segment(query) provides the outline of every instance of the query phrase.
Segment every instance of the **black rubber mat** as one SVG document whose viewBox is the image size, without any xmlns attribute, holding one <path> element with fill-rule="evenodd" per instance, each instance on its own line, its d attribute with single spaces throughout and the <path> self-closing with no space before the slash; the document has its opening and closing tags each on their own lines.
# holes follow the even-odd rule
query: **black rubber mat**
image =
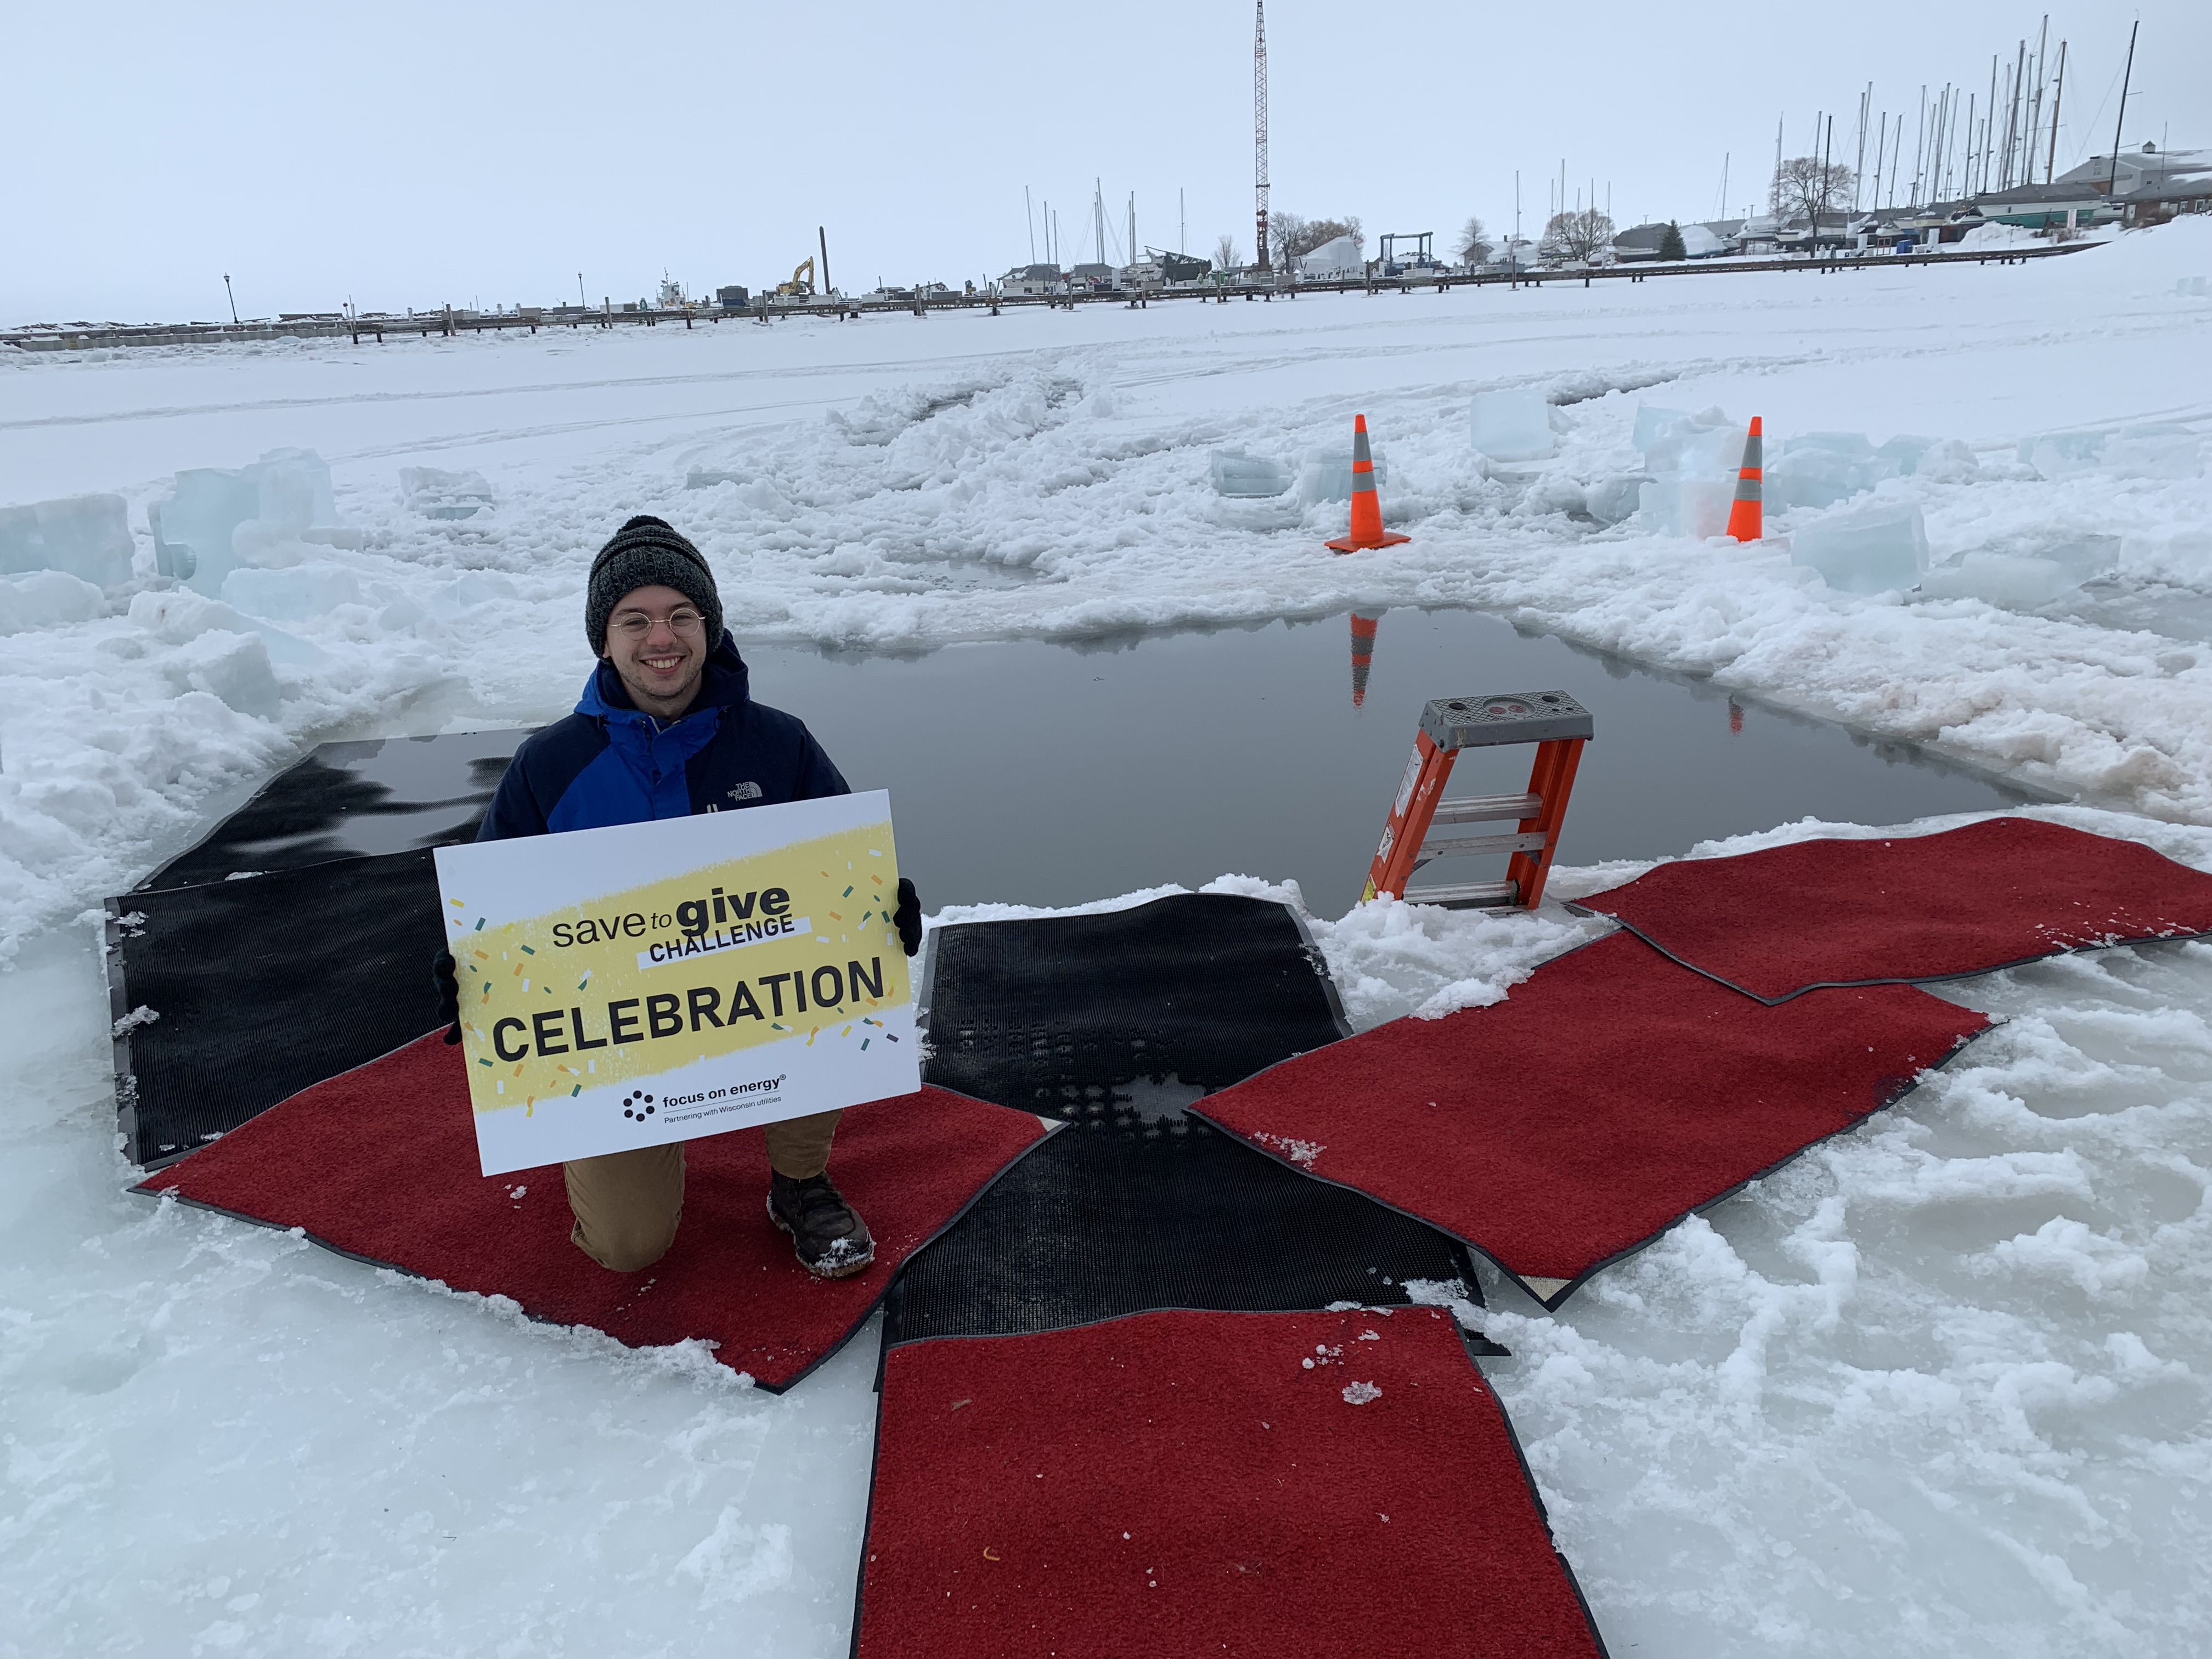
<svg viewBox="0 0 2212 1659">
<path fill-rule="evenodd" d="M 1019 1161 L 901 1275 L 888 1300 L 887 1342 L 942 1336 L 1003 1334 L 1063 1328 L 1139 1311 L 1174 1308 L 1255 1311 L 1319 1310 L 1338 1303 L 1405 1304 L 1407 1280 L 1458 1280 L 1474 1297 L 1474 1273 L 1458 1241 L 1347 1189 L 1307 1179 L 1200 1123 L 1176 1123 L 1174 1139 L 1149 1139 L 1125 1129 L 1066 1127 Z"/>
<path fill-rule="evenodd" d="M 1190 1100 L 1347 1034 L 1326 968 L 1294 913 L 1278 902 L 1228 895 L 1183 894 L 1109 913 L 961 925 L 937 931 L 930 981 L 930 1081 L 1002 1104 L 1073 1120 L 1108 1115 L 1107 1091 L 1141 1079 Z"/>
<path fill-rule="evenodd" d="M 302 1089 L 383 1054 L 433 1028 L 438 1014 L 428 964 L 443 940 L 432 853 L 422 851 L 346 859 L 256 878 L 139 892 L 108 901 L 109 972 L 120 1121 L 131 1160 L 151 1168 L 172 1161 Z"/>
<path fill-rule="evenodd" d="M 271 781 L 204 839 L 139 884 L 139 891 L 175 888 L 295 869 L 335 860 L 402 852 L 472 840 L 507 763 L 528 730 L 514 730 L 325 744 Z"/>
<path fill-rule="evenodd" d="M 1164 1307 L 1265 1311 L 1324 1308 L 1335 1302 L 1403 1305 L 1407 1280 L 1457 1280 L 1480 1299 L 1465 1249 L 1447 1235 L 1347 1189 L 1310 1179 L 1189 1116 L 1182 1109 L 1207 1093 L 1344 1034 L 1333 988 L 1296 915 L 1280 904 L 1228 896 L 1188 894 L 1110 914 L 951 926 L 933 934 L 926 1079 L 1066 1125 L 1016 1165 L 902 1273 L 887 1302 L 886 1341 L 1043 1331 Z"/>
</svg>

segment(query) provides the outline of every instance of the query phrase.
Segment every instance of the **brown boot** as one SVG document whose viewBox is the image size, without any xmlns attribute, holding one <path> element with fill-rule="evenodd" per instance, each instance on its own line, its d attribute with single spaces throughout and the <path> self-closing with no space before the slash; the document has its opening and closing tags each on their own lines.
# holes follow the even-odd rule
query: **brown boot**
<svg viewBox="0 0 2212 1659">
<path fill-rule="evenodd" d="M 872 1238 L 861 1218 L 851 1208 L 825 1173 L 801 1181 L 774 1173 L 767 1205 L 769 1219 L 793 1237 L 797 1257 L 817 1278 L 835 1279 L 854 1275 L 871 1265 L 873 1259 Z"/>
</svg>

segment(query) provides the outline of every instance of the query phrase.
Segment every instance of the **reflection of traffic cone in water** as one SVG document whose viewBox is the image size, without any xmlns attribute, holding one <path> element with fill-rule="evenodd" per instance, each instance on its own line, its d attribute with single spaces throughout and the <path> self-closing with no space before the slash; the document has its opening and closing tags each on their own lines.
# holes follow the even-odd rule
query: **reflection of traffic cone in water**
<svg viewBox="0 0 2212 1659">
<path fill-rule="evenodd" d="M 1753 416 L 1750 422 L 1736 490 L 1726 526 L 1726 536 L 1739 542 L 1757 542 L 1762 536 L 1763 443 L 1761 418 Z"/>
<path fill-rule="evenodd" d="M 1354 612 L 1351 617 L 1352 704 L 1356 708 L 1364 705 L 1380 614 L 1370 616 Z"/>
<path fill-rule="evenodd" d="M 1374 482 L 1371 453 L 1364 416 L 1356 415 L 1355 424 L 1349 531 L 1346 537 L 1325 544 L 1338 552 L 1370 550 L 1410 541 L 1410 537 L 1384 531 Z"/>
<path fill-rule="evenodd" d="M 1728 702 L 1729 722 L 1731 733 L 1740 735 L 1744 728 L 1744 713 L 1741 706 L 1732 698 Z"/>
</svg>

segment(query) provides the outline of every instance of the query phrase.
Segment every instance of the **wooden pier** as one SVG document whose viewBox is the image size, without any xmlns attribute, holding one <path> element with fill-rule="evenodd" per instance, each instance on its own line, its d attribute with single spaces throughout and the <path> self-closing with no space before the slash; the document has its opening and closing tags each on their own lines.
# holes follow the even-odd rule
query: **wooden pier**
<svg viewBox="0 0 2212 1659">
<path fill-rule="evenodd" d="M 0 345 L 42 351 L 348 337 L 354 343 L 491 332 L 697 325 L 736 321 L 769 323 L 788 318 L 848 319 L 873 313 L 984 311 L 994 315 L 1007 308 L 1110 304 L 1139 309 L 1155 302 L 1268 301 L 1322 293 L 1401 293 L 1470 288 L 1534 289 L 1723 274 L 1781 272 L 1830 274 L 1908 266 L 2014 264 L 2076 253 L 2101 244 L 2077 242 L 2033 247 L 1893 252 L 1839 253 L 1826 258 L 1750 258 L 1462 274 L 1423 270 L 1399 276 L 1262 283 L 1228 282 L 1136 291 L 1115 289 L 1017 296 L 986 293 L 755 303 L 740 308 L 706 305 L 678 308 L 554 307 L 487 313 L 447 309 L 398 316 L 314 313 L 244 323 L 46 327 L 0 331 Z"/>
</svg>

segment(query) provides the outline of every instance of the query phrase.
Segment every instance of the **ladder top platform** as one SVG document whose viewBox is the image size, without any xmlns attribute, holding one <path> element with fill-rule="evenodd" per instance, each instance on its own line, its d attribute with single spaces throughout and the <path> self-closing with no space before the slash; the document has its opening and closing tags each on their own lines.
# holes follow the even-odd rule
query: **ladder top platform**
<svg viewBox="0 0 2212 1659">
<path fill-rule="evenodd" d="M 1563 690 L 1482 694 L 1462 698 L 1431 700 L 1424 707 L 1419 729 L 1441 750 L 1593 738 L 1594 727 L 1591 714 Z"/>
</svg>

